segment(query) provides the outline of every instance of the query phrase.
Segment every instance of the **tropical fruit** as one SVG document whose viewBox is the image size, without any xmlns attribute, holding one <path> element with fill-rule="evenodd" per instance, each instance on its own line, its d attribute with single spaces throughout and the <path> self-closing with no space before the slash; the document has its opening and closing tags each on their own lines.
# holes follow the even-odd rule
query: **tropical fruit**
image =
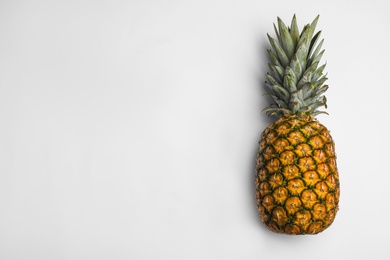
<svg viewBox="0 0 390 260">
<path fill-rule="evenodd" d="M 278 17 L 277 28 L 274 24 L 276 39 L 268 35 L 272 50 L 268 50 L 270 60 L 269 64 L 270 72 L 266 74 L 267 93 L 273 101 L 264 111 L 271 116 L 277 116 L 278 120 L 267 127 L 262 133 L 257 157 L 256 176 L 256 192 L 257 204 L 261 219 L 268 228 L 276 233 L 297 234 L 316 234 L 324 230 L 331 225 L 335 218 L 338 208 L 340 189 L 334 142 L 328 129 L 315 118 L 318 114 L 327 113 L 318 109 L 326 105 L 326 99 L 324 93 L 329 87 L 323 83 L 328 79 L 323 73 L 325 65 L 320 65 L 320 60 L 324 52 L 322 48 L 323 40 L 318 43 L 321 32 L 314 33 L 319 16 L 316 17 L 312 23 L 307 25 L 299 33 L 295 14 L 290 27 L 286 26 L 282 20 Z"/>
</svg>

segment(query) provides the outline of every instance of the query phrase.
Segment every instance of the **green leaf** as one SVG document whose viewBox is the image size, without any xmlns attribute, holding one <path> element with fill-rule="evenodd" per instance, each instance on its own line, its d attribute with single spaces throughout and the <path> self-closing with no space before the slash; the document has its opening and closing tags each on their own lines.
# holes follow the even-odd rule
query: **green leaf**
<svg viewBox="0 0 390 260">
<path fill-rule="evenodd" d="M 279 83 L 273 76 L 268 73 L 266 73 L 266 76 L 269 82 L 270 83 L 272 84 L 270 85 L 278 85 Z"/>
<path fill-rule="evenodd" d="M 317 42 L 321 34 L 321 31 L 319 31 L 313 38 L 310 43 L 309 52 L 308 51 L 308 56 L 310 56 L 313 50 L 313 49 Z"/>
<path fill-rule="evenodd" d="M 318 67 L 319 63 L 317 60 L 316 62 L 314 62 L 308 67 L 306 71 L 309 71 L 313 73 L 313 76 L 316 71 Z"/>
<path fill-rule="evenodd" d="M 295 49 L 295 45 L 293 40 L 288 29 L 281 19 L 278 16 L 278 22 L 280 37 L 280 41 L 283 48 L 288 58 L 291 59 Z"/>
<path fill-rule="evenodd" d="M 323 85 L 328 78 L 325 76 L 323 76 L 315 82 L 314 83 L 315 87 L 314 85 L 314 88 L 317 88 Z"/>
<path fill-rule="evenodd" d="M 326 64 L 324 64 L 318 68 L 313 75 L 313 81 L 317 81 L 323 74 L 323 72 L 326 66 Z"/>
<path fill-rule="evenodd" d="M 323 100 L 325 108 L 327 108 L 327 101 L 326 96 L 323 96 Z"/>
<path fill-rule="evenodd" d="M 284 108 L 288 108 L 288 106 L 286 102 L 281 99 L 277 96 L 276 95 L 266 94 L 266 96 L 270 96 L 278 106 L 279 107 Z"/>
<path fill-rule="evenodd" d="M 314 52 L 311 56 L 312 57 L 316 57 L 321 50 L 322 45 L 323 45 L 324 40 L 323 38 L 316 48 Z"/>
<path fill-rule="evenodd" d="M 312 111 L 317 110 L 318 107 L 325 106 L 326 109 L 327 107 L 326 103 L 327 101 L 325 96 L 321 96 L 321 97 L 317 99 L 318 100 L 310 104 L 310 107 L 314 110 Z"/>
<path fill-rule="evenodd" d="M 318 65 L 318 62 L 316 62 L 312 64 L 311 65 L 304 73 L 302 77 L 298 83 L 297 86 L 299 89 L 302 88 L 305 83 L 314 81 L 313 78 L 314 75 Z"/>
<path fill-rule="evenodd" d="M 308 49 L 308 48 L 310 40 L 310 35 L 309 37 L 310 29 L 310 25 L 306 25 L 301 33 L 300 38 L 298 42 L 297 47 L 300 48 L 298 47 L 302 44 L 306 44 L 307 46 L 307 51 Z"/>
<path fill-rule="evenodd" d="M 327 112 L 323 111 L 316 111 L 311 114 L 314 116 L 316 116 L 320 114 L 324 114 L 329 115 Z"/>
<path fill-rule="evenodd" d="M 319 16 L 317 16 L 311 24 L 307 24 L 302 31 L 300 37 L 299 41 L 297 45 L 297 54 L 299 50 L 299 53 L 298 58 L 304 62 L 306 64 L 307 59 L 310 47 L 310 45 L 313 35 Z"/>
<path fill-rule="evenodd" d="M 268 63 L 268 65 L 270 69 L 279 82 L 282 82 L 283 77 L 284 73 L 284 72 L 283 68 L 282 68 L 278 66 L 276 66 L 270 63 Z"/>
<path fill-rule="evenodd" d="M 297 46 L 299 39 L 299 30 L 297 24 L 296 17 L 295 13 L 292 19 L 290 32 L 292 39 L 294 43 L 294 46 Z"/>
<path fill-rule="evenodd" d="M 311 83 L 312 75 L 313 75 L 312 72 L 308 71 L 302 76 L 302 77 L 297 86 L 297 88 L 301 89 L 306 83 Z"/>
<path fill-rule="evenodd" d="M 302 69 L 301 75 L 303 71 L 304 70 L 306 69 L 307 55 L 308 50 L 308 46 L 304 40 L 298 47 L 295 54 L 297 56 L 297 60 L 299 63 Z"/>
<path fill-rule="evenodd" d="M 287 66 L 285 70 L 285 72 L 284 76 L 286 77 L 286 76 L 290 77 L 294 84 L 295 86 L 297 83 L 298 79 L 295 73 L 291 67 Z M 296 90 L 291 90 L 294 91 Z"/>
<path fill-rule="evenodd" d="M 289 65 L 289 60 L 286 54 L 281 46 L 278 41 L 271 37 L 267 34 L 268 36 L 268 38 L 282 66 L 285 67 Z"/>
<path fill-rule="evenodd" d="M 309 59 L 308 63 L 307 63 L 309 67 L 312 63 L 318 62 L 320 61 L 325 51 L 326 50 L 322 50 L 317 56 L 313 57 L 313 59 Z"/>
<path fill-rule="evenodd" d="M 311 99 L 311 95 L 313 92 L 315 87 L 314 83 L 308 82 L 304 83 L 301 89 L 303 93 L 304 98 L 305 102 L 306 100 L 310 100 Z"/>
<path fill-rule="evenodd" d="M 306 106 L 300 108 L 300 110 L 301 114 L 310 112 L 311 111 L 311 107 L 306 105 Z"/>
<path fill-rule="evenodd" d="M 295 91 L 296 89 L 297 91 L 296 83 L 295 85 L 294 81 L 290 75 L 286 75 L 284 78 L 284 80 L 283 85 L 289 89 L 287 90 L 291 93 Z"/>
<path fill-rule="evenodd" d="M 329 87 L 328 85 L 324 85 L 316 89 L 315 90 L 313 96 L 318 97 L 322 95 L 322 94 L 326 92 Z"/>
<path fill-rule="evenodd" d="M 267 51 L 272 62 L 274 64 L 278 66 L 282 67 L 282 66 L 278 58 L 271 50 L 267 50 Z"/>
<path fill-rule="evenodd" d="M 279 42 L 280 42 L 280 35 L 276 27 L 275 23 L 273 24 L 275 33 Z"/>
<path fill-rule="evenodd" d="M 309 39 L 312 39 L 317 23 L 319 19 L 319 15 L 317 15 L 317 16 L 310 25 L 309 30 Z"/>
<path fill-rule="evenodd" d="M 300 79 L 303 71 L 302 66 L 299 59 L 298 60 L 297 54 L 294 54 L 294 55 L 290 63 L 290 66 L 295 75 L 297 79 Z"/>
<path fill-rule="evenodd" d="M 304 103 L 304 100 L 303 91 L 298 89 L 299 90 L 297 90 L 293 93 L 296 93 L 298 99 L 303 103 Z"/>
<path fill-rule="evenodd" d="M 281 99 L 287 103 L 289 102 L 290 96 L 289 92 L 280 85 L 272 85 L 274 86 L 270 86 L 270 87 L 274 94 L 278 96 Z"/>
<path fill-rule="evenodd" d="M 266 114 L 270 116 L 271 116 L 275 115 L 281 117 L 284 115 L 291 114 L 291 111 L 287 109 L 281 108 L 274 104 L 269 107 L 263 109 L 262 112 L 268 113 Z"/>
<path fill-rule="evenodd" d="M 302 101 L 300 100 L 299 99 L 296 92 L 294 93 L 292 93 L 291 96 L 289 104 L 289 107 L 293 114 L 296 114 L 297 112 L 300 108 L 302 104 Z"/>
</svg>

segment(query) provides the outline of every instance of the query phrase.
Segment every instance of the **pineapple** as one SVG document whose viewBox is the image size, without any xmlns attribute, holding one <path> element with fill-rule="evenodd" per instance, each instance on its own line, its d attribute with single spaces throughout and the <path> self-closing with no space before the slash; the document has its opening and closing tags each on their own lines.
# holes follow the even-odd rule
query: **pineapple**
<svg viewBox="0 0 390 260">
<path fill-rule="evenodd" d="M 295 15 L 294 15 L 289 29 L 279 17 L 275 27 L 276 38 L 268 37 L 273 50 L 268 50 L 270 60 L 269 64 L 270 72 L 266 74 L 267 79 L 266 83 L 268 94 L 274 102 L 263 110 L 270 116 L 278 116 L 278 120 L 267 127 L 262 133 L 257 156 L 256 177 L 256 196 L 259 213 L 262 221 L 269 229 L 277 233 L 294 234 L 317 234 L 331 225 L 338 210 L 338 206 L 340 190 L 334 143 L 328 129 L 315 119 L 316 115 L 327 112 L 317 110 L 322 106 L 326 107 L 326 99 L 323 94 L 329 87 L 323 83 L 328 79 L 323 73 L 325 65 L 318 65 L 325 50 L 321 50 L 323 39 L 318 43 L 321 32 L 314 33 L 319 16 L 316 17 L 312 23 L 307 25 L 299 32 Z"/>
</svg>

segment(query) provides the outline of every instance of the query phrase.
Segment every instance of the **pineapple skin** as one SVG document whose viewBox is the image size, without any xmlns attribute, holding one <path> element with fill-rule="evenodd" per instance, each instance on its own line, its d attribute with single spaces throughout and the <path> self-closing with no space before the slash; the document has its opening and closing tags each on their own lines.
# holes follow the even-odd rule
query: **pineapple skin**
<svg viewBox="0 0 390 260">
<path fill-rule="evenodd" d="M 256 197 L 258 209 L 262 222 L 271 230 L 278 233 L 293 234 L 317 234 L 329 227 L 334 221 L 338 208 L 340 189 L 339 177 L 336 162 L 336 157 L 333 140 L 328 129 L 312 117 L 285 116 L 267 127 L 262 133 L 257 157 L 256 176 Z"/>
</svg>

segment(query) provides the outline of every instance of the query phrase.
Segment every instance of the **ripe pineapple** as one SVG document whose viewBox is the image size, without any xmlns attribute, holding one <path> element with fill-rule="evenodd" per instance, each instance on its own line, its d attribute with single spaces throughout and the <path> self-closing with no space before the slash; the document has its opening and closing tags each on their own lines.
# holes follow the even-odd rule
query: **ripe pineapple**
<svg viewBox="0 0 390 260">
<path fill-rule="evenodd" d="M 275 102 L 263 110 L 269 115 L 274 115 L 279 117 L 278 121 L 268 126 L 261 135 L 260 146 L 257 156 L 256 179 L 256 193 L 258 209 L 262 220 L 269 229 L 277 233 L 296 234 L 317 234 L 331 225 L 337 212 L 340 192 L 334 145 L 329 130 L 315 119 L 316 115 L 327 112 L 319 111 L 319 107 L 326 106 L 326 99 L 323 94 L 329 86 L 323 84 L 327 79 L 323 72 L 325 65 L 318 66 L 324 52 L 321 48 L 324 40 L 318 42 L 321 32 L 314 34 L 315 29 L 319 16 L 310 24 L 306 25 L 300 34 L 298 29 L 295 14 L 289 29 L 278 17 L 278 29 L 274 24 L 277 40 L 268 35 L 273 50 L 268 50 L 270 61 L 269 65 L 270 71 L 267 75 L 268 94 Z"/>
</svg>

